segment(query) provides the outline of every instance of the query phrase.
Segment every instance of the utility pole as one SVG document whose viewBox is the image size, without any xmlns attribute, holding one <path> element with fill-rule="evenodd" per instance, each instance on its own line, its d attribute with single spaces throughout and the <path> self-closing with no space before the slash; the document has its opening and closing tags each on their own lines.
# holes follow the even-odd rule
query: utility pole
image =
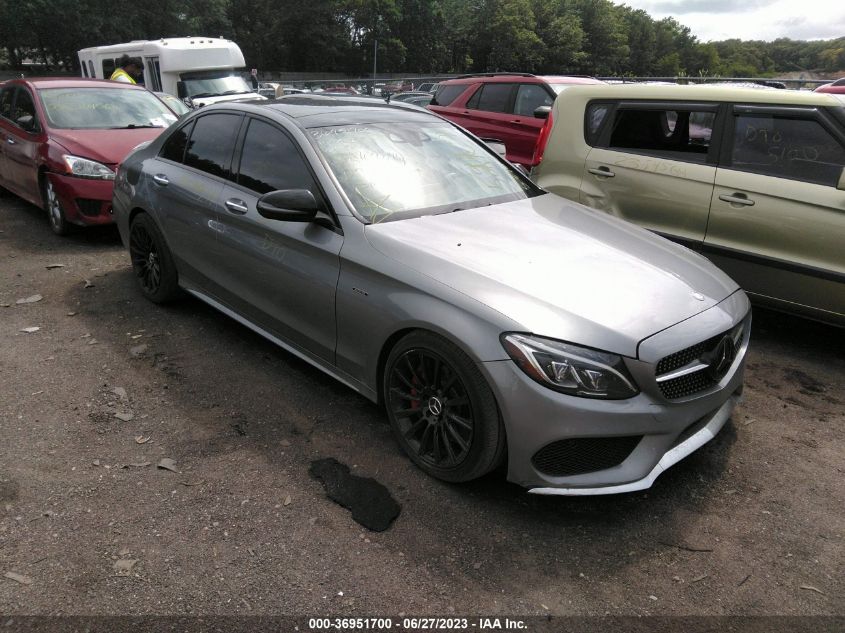
<svg viewBox="0 0 845 633">
<path fill-rule="evenodd" d="M 373 72 L 373 81 L 372 94 L 376 97 L 376 85 L 377 63 L 377 58 L 378 40 L 377 37 L 374 41 L 374 49 Z"/>
</svg>

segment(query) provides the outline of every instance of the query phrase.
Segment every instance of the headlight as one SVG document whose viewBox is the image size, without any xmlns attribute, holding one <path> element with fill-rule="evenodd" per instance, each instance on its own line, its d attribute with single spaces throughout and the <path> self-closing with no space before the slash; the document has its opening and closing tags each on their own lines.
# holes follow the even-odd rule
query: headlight
<svg viewBox="0 0 845 633">
<path fill-rule="evenodd" d="M 115 176 L 114 172 L 108 167 L 98 162 L 83 158 L 70 155 L 64 155 L 63 157 L 67 166 L 69 174 L 79 177 L 85 178 L 109 180 L 114 180 Z"/>
<path fill-rule="evenodd" d="M 594 350 L 547 338 L 512 333 L 502 335 L 501 341 L 508 354 L 527 375 L 536 381 L 557 391 L 574 396 L 609 399 L 625 399 L 636 395 L 639 391 L 627 370 L 621 357 L 617 355 Z"/>
</svg>

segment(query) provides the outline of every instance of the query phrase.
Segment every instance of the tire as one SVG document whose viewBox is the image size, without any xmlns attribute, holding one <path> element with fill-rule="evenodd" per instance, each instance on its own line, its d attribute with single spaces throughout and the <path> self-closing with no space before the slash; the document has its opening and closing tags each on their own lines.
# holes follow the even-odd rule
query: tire
<svg viewBox="0 0 845 633">
<path fill-rule="evenodd" d="M 403 450 L 417 466 L 433 477 L 450 482 L 466 482 L 480 477 L 495 469 L 502 462 L 506 444 L 505 431 L 492 390 L 472 359 L 450 342 L 430 332 L 415 331 L 402 338 L 391 351 L 386 362 L 382 385 L 384 402 L 395 437 Z"/>
<path fill-rule="evenodd" d="M 166 303 L 176 298 L 179 293 L 178 276 L 172 255 L 157 225 L 149 215 L 142 213 L 134 218 L 130 226 L 129 237 L 129 245 L 132 267 L 142 293 L 146 298 L 155 303 Z"/>
<path fill-rule="evenodd" d="M 68 234 L 71 229 L 71 224 L 67 221 L 65 213 L 48 174 L 44 174 L 42 184 L 42 193 L 43 207 L 47 215 L 51 230 L 57 235 L 63 236 Z"/>
</svg>

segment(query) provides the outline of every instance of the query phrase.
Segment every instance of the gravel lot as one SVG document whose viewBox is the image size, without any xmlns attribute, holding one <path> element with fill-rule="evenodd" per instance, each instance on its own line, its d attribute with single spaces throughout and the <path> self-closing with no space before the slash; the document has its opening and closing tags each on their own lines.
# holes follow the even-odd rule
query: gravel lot
<svg viewBox="0 0 845 633">
<path fill-rule="evenodd" d="M 845 331 L 756 309 L 744 402 L 718 438 L 666 473 L 645 493 L 597 498 L 546 498 L 530 496 L 497 475 L 465 486 L 448 485 L 428 478 L 399 453 L 382 412 L 363 398 L 193 298 L 162 309 L 141 299 L 115 229 L 79 231 L 65 239 L 52 235 L 40 210 L 0 191 L 0 305 L 0 374 L 0 614 L 213 614 L 362 615 L 437 614 L 844 615 Z M 370 533 L 352 520 L 349 512 L 326 498 L 322 485 L 307 474 L 312 460 L 331 457 L 386 485 L 403 509 L 387 532 Z M 177 473 L 155 467 L 163 457 L 175 460 Z M 42 300 L 18 306 L 16 300 L 38 294 Z"/>
</svg>

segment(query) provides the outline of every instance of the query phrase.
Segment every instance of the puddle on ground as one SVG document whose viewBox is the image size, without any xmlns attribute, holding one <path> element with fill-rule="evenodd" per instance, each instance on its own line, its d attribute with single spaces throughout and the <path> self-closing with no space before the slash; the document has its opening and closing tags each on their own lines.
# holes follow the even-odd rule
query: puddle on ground
<svg viewBox="0 0 845 633">
<path fill-rule="evenodd" d="M 349 467 L 332 458 L 328 458 L 313 461 L 309 470 L 310 475 L 322 483 L 329 498 L 352 512 L 352 519 L 370 530 L 380 532 L 388 529 L 401 510 L 401 506 L 392 496 L 386 487 L 370 477 L 361 477 L 351 474 Z"/>
</svg>

